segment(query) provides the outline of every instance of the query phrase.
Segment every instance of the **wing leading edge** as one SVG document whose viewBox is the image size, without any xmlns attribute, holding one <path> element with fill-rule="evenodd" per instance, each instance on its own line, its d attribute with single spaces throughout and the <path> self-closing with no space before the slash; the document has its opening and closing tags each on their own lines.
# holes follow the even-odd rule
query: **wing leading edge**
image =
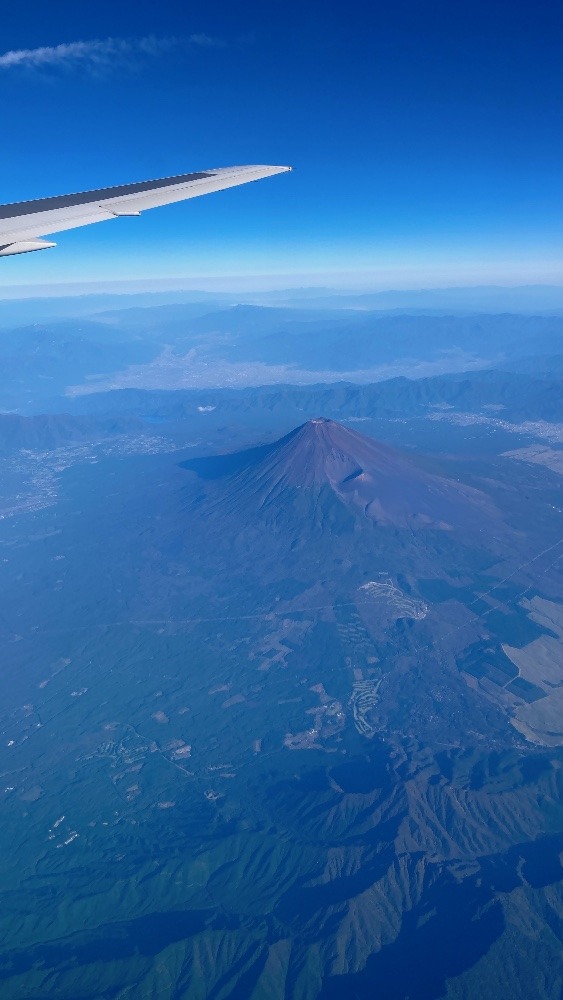
<svg viewBox="0 0 563 1000">
<path fill-rule="evenodd" d="M 177 202 L 239 185 L 291 170 L 286 166 L 253 165 L 210 170 L 151 181 L 147 181 L 90 191 L 0 206 L 0 257 L 54 247 L 55 243 L 40 239 L 44 236 L 122 216 L 138 216 L 145 210 Z"/>
</svg>

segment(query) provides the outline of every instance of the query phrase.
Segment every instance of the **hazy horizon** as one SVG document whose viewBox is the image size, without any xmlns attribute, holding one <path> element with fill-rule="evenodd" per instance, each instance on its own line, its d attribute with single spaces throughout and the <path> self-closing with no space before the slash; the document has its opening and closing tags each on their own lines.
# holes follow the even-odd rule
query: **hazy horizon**
<svg viewBox="0 0 563 1000">
<path fill-rule="evenodd" d="M 443 292 L 486 291 L 494 290 L 511 291 L 526 290 L 535 291 L 563 291 L 563 274 L 561 282 L 519 281 L 478 281 L 433 283 L 385 284 L 350 278 L 348 284 L 342 275 L 320 272 L 316 274 L 229 275 L 189 278 L 117 279 L 44 283 L 0 284 L 0 301 L 30 298 L 64 298 L 77 296 L 102 295 L 157 294 L 162 292 L 198 294 L 292 292 L 301 292 L 334 295 L 375 295 Z"/>
</svg>

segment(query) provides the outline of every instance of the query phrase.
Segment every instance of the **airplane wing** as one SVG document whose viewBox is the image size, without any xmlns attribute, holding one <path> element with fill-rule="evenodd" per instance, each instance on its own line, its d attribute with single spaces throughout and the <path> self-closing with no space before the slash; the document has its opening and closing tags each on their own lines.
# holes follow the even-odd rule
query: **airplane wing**
<svg viewBox="0 0 563 1000">
<path fill-rule="evenodd" d="M 123 216 L 137 216 L 146 210 L 221 190 L 290 170 L 287 166 L 254 165 L 215 169 L 151 181 L 146 181 L 102 189 L 0 206 L 0 257 L 54 247 L 55 243 L 39 238 L 47 235 Z"/>
</svg>

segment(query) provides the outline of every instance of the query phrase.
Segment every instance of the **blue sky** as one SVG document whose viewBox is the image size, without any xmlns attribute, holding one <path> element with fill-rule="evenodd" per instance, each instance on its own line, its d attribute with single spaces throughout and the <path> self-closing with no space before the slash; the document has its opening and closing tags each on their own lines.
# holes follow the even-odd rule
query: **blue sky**
<svg viewBox="0 0 563 1000">
<path fill-rule="evenodd" d="M 256 162 L 294 164 L 295 173 L 143 215 L 142 220 L 123 220 L 60 235 L 57 250 L 1 261 L 0 286 L 169 277 L 188 288 L 227 275 L 250 285 L 276 274 L 282 283 L 358 284 L 376 288 L 485 283 L 563 282 L 563 16 L 559 2 L 467 2 L 463 0 L 389 0 L 385 2 L 223 2 L 204 4 L 166 0 L 99 0 L 95 3 L 29 1 L 3 10 L 0 44 L 0 124 L 4 140 L 0 168 L 0 201 L 9 202 L 212 167 Z"/>
</svg>

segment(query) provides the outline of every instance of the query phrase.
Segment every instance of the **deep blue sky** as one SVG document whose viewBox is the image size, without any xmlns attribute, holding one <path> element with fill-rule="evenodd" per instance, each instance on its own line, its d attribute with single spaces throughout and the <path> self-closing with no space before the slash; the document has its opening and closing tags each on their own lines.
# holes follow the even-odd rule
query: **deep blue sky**
<svg viewBox="0 0 563 1000">
<path fill-rule="evenodd" d="M 0 124 L 4 147 L 0 159 L 0 201 L 7 202 L 219 166 L 257 162 L 294 164 L 295 173 L 142 216 L 59 235 L 57 250 L 1 261 L 0 285 L 128 277 L 178 277 L 180 284 L 197 286 L 204 275 L 287 274 L 300 281 L 363 282 L 378 287 L 497 282 L 563 282 L 563 11 L 559 2 L 467 2 L 463 0 L 388 0 L 384 2 L 217 2 L 204 4 L 174 0 L 99 0 L 95 3 L 32 0 L 3 6 L 0 42 Z M 95 40 L 102 46 L 71 54 L 5 57 L 7 53 Z"/>
</svg>

